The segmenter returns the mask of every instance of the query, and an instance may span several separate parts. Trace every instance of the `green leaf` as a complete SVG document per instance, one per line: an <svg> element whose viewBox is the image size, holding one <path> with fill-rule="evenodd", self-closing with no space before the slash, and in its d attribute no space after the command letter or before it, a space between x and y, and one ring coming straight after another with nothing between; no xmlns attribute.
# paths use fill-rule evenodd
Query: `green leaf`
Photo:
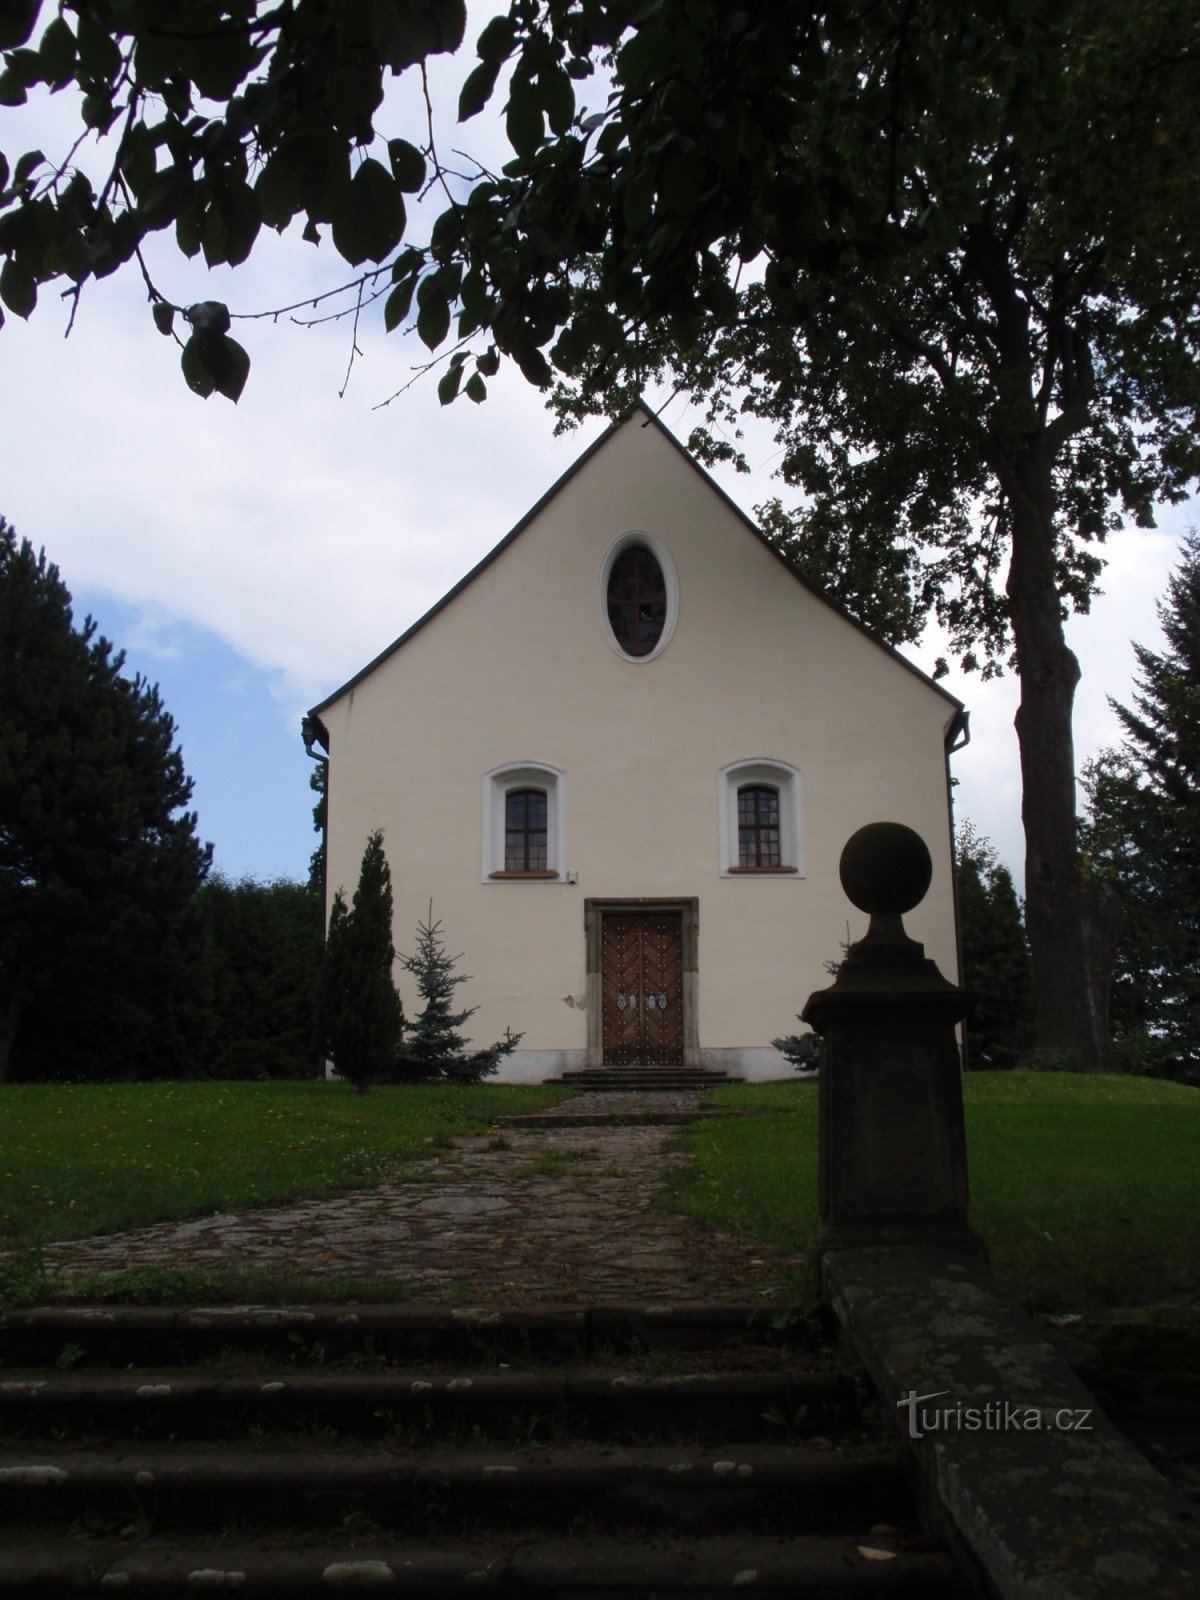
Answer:
<svg viewBox="0 0 1200 1600"><path fill-rule="evenodd" d="M458 121L464 122L477 114L486 106L494 90L499 72L499 62L484 61L474 68L465 81L460 94L458 108Z"/></svg>
<svg viewBox="0 0 1200 1600"><path fill-rule="evenodd" d="M223 303L212 301L193 304L185 310L184 317L195 333L201 336L226 334L230 326L230 317L227 306Z"/></svg>
<svg viewBox="0 0 1200 1600"><path fill-rule="evenodd" d="M12 312L26 320L35 307L37 300L37 284L31 273L13 259L9 257L0 271L0 297Z"/></svg>
<svg viewBox="0 0 1200 1600"><path fill-rule="evenodd" d="M407 0L398 9L398 25L392 41L388 64L397 73L433 54L454 52L461 45L466 27L466 0Z"/></svg>
<svg viewBox="0 0 1200 1600"><path fill-rule="evenodd" d="M15 107L22 105L26 102L27 96L26 89L16 74L6 69L0 76L0 105Z"/></svg>
<svg viewBox="0 0 1200 1600"><path fill-rule="evenodd" d="M536 153L544 136L544 124L543 111L532 84L527 80L514 81L510 90L510 96L506 116L506 131L511 145L519 157L527 160Z"/></svg>
<svg viewBox="0 0 1200 1600"><path fill-rule="evenodd" d="M53 87L63 87L72 76L76 58L76 38L62 16L54 19L47 27L40 40L39 51L43 75L47 83Z"/></svg>
<svg viewBox="0 0 1200 1600"><path fill-rule="evenodd" d="M511 51L516 38L516 26L510 15L497 15L490 20L481 33L477 45L477 54L482 61L500 64Z"/></svg>
<svg viewBox="0 0 1200 1600"><path fill-rule="evenodd" d="M108 83L117 77L122 65L122 52L113 35L93 19L89 12L84 11L79 14L77 39L78 55L78 76L83 79L93 79Z"/></svg>
<svg viewBox="0 0 1200 1600"><path fill-rule="evenodd" d="M368 157L361 165L351 181L343 207L333 221L333 240L338 251L350 265L357 266L365 260L382 262L400 242L406 223L405 205L396 182L380 162Z"/></svg>
<svg viewBox="0 0 1200 1600"><path fill-rule="evenodd" d="M21 155L17 160L13 176L14 186L19 189L23 186L37 169L45 163L45 158L41 150L31 150Z"/></svg>
<svg viewBox="0 0 1200 1600"><path fill-rule="evenodd" d="M476 404L482 403L486 398L486 384L477 371L467 381L464 392Z"/></svg>
<svg viewBox="0 0 1200 1600"><path fill-rule="evenodd" d="M201 248L201 232L204 220L203 200L199 191L193 191L179 208L175 223L176 240L180 251L189 258L194 258Z"/></svg>
<svg viewBox="0 0 1200 1600"><path fill-rule="evenodd" d="M133 194L140 202L147 192L156 175L156 161L155 146L148 129L143 125L138 125L129 130L121 160L121 172Z"/></svg>
<svg viewBox="0 0 1200 1600"><path fill-rule="evenodd" d="M552 380L552 369L541 351L530 346L513 352L522 373L528 381L538 387L546 387Z"/></svg>
<svg viewBox="0 0 1200 1600"><path fill-rule="evenodd" d="M301 181L302 161L293 143L285 142L273 153L256 179L255 188L262 219L269 226L276 229L284 229L301 208Z"/></svg>
<svg viewBox="0 0 1200 1600"><path fill-rule="evenodd" d="M31 35L40 7L40 0L9 0L0 9L0 49L7 50L23 46Z"/></svg>
<svg viewBox="0 0 1200 1600"><path fill-rule="evenodd" d="M430 294L420 308L417 323L417 332L422 341L432 351L443 341L449 330L451 318L451 312L448 299L436 294Z"/></svg>
<svg viewBox="0 0 1200 1600"><path fill-rule="evenodd" d="M26 88L32 88L43 81L43 65L39 52L32 49L18 49L8 54L6 58L7 66Z"/></svg>
<svg viewBox="0 0 1200 1600"><path fill-rule="evenodd" d="M263 50L251 44L249 39L228 33L215 33L210 37L198 37L186 50L186 71L202 96L218 103L225 103L233 96L247 76L263 57Z"/></svg>
<svg viewBox="0 0 1200 1600"><path fill-rule="evenodd" d="M234 182L218 190L216 202L227 231L224 259L231 267L240 264L248 258L261 225L261 210L255 193L246 183Z"/></svg>
<svg viewBox="0 0 1200 1600"><path fill-rule="evenodd" d="M393 177L400 190L407 193L417 193L424 185L426 174L426 161L422 153L413 145L402 139L397 138L388 141L388 151Z"/></svg>
<svg viewBox="0 0 1200 1600"><path fill-rule="evenodd" d="M331 121L336 128L354 131L369 128L373 114L383 99L382 76L380 70L349 66L339 66L329 73L324 82L324 97Z"/></svg>
<svg viewBox="0 0 1200 1600"><path fill-rule="evenodd" d="M250 358L242 346L227 336L222 336L208 353L207 358L213 371L217 391L236 404L245 386L250 368Z"/></svg>
<svg viewBox="0 0 1200 1600"><path fill-rule="evenodd" d="M575 112L575 96L571 79L563 69L556 68L542 73L538 81L539 97L551 128L555 134L562 135L570 128Z"/></svg>
<svg viewBox="0 0 1200 1600"><path fill-rule="evenodd" d="M167 335L172 334L175 308L167 302L162 300L158 300L153 303L152 310L153 319L160 334Z"/></svg>
<svg viewBox="0 0 1200 1600"><path fill-rule="evenodd" d="M101 91L86 95L82 101L81 116L85 125L101 133L107 130L114 119L116 110L109 92Z"/></svg>
<svg viewBox="0 0 1200 1600"><path fill-rule="evenodd" d="M250 367L250 358L243 348L225 334L194 333L184 347L181 363L186 383L193 391L205 398L217 391L236 403L243 391Z"/></svg>
<svg viewBox="0 0 1200 1600"><path fill-rule="evenodd" d="M617 58L618 78L621 83L635 90L669 79L675 65L673 40L669 31L661 20L647 22L635 30L629 40L621 49Z"/></svg>
<svg viewBox="0 0 1200 1600"><path fill-rule="evenodd" d="M190 173L173 165L160 172L156 172L144 186L139 199L139 213L145 225L151 230L163 227L176 217L184 200L188 195Z"/></svg>
<svg viewBox="0 0 1200 1600"><path fill-rule="evenodd" d="M311 221L331 223L347 202L351 181L349 151L345 137L327 129L322 132L300 134L295 140L293 153L299 175L299 190L301 202Z"/></svg>
<svg viewBox="0 0 1200 1600"><path fill-rule="evenodd" d="M200 231L201 242L206 263L210 268L225 262L228 237L228 231L224 219L214 204L204 212Z"/></svg>
<svg viewBox="0 0 1200 1600"><path fill-rule="evenodd" d="M389 294L384 307L384 315L385 331L390 332L403 323L410 310L416 279L412 277L400 282Z"/></svg>
<svg viewBox="0 0 1200 1600"><path fill-rule="evenodd" d="M453 402L459 392L462 376L462 364L449 368L439 381L437 391L440 404L444 406Z"/></svg>
<svg viewBox="0 0 1200 1600"><path fill-rule="evenodd" d="M205 398L209 397L215 390L215 380L209 370L203 354L204 341L201 336L193 335L185 344L181 357L181 366L186 383L193 392Z"/></svg>

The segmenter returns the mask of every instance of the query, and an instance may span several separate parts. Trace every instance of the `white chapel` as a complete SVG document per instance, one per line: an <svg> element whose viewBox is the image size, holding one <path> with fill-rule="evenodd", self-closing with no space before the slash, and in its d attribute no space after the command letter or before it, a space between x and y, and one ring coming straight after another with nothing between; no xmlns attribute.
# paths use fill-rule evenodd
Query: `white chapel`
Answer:
<svg viewBox="0 0 1200 1600"><path fill-rule="evenodd" d="M934 861L931 891L905 923L947 977L958 978L947 755L965 740L967 717L959 701L809 587L644 405L602 435L476 567L419 621L310 714L328 757L327 892L353 892L367 835L381 828L393 878L396 949L407 952L430 904L464 973L463 1003L480 1007L466 1029L482 1045L511 1029L524 1037L498 1077L536 1082L580 1067L686 1065L757 1079L792 1073L770 1040L800 1030L796 1015L867 921L844 896L836 869L845 840L866 822L904 822L923 837ZM396 971L408 1015L417 1009L409 978Z"/></svg>

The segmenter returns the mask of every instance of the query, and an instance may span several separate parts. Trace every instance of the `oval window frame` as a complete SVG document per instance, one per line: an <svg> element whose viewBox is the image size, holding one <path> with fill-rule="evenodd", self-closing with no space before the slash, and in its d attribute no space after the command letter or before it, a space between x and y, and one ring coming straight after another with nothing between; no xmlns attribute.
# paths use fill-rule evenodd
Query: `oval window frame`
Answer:
<svg viewBox="0 0 1200 1600"><path fill-rule="evenodd" d="M662 541L645 530L631 529L617 537L608 548L600 569L597 592L597 608L604 635L610 646L623 662L633 665L643 665L657 659L669 644L674 632L678 614L678 578L674 562ZM663 575L666 592L666 615L661 634L652 651L640 656L630 655L621 645L610 623L608 612L608 587L612 569L618 559L627 549L639 545L647 549L657 562Z"/></svg>

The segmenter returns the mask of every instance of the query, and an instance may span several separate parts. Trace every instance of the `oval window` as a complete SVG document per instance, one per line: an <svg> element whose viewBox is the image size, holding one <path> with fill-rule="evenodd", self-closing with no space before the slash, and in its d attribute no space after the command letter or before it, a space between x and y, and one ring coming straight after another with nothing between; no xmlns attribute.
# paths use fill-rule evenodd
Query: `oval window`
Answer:
<svg viewBox="0 0 1200 1600"><path fill-rule="evenodd" d="M662 568L652 552L645 545L629 545L618 555L610 570L607 589L608 618L614 637L624 653L632 657L643 657L652 653L660 640L667 620L667 587Z"/></svg>

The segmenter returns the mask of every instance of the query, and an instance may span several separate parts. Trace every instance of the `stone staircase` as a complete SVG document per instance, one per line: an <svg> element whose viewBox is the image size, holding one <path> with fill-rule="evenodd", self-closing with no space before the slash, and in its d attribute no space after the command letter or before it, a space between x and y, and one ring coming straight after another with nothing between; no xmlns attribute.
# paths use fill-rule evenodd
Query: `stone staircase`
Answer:
<svg viewBox="0 0 1200 1600"><path fill-rule="evenodd" d="M593 1067L564 1071L560 1076L544 1080L550 1084L570 1087L580 1092L599 1091L645 1092L681 1091L703 1089L741 1080L723 1071L697 1067L633 1065Z"/></svg>
<svg viewBox="0 0 1200 1600"><path fill-rule="evenodd" d="M964 1593L949 1557L921 1535L900 1463L862 1407L862 1382L809 1327L775 1327L761 1307L535 1307L509 1311L361 1305L301 1308L44 1308L0 1313L0 1594L6 1600L65 1595L299 1597L377 1591L419 1596L704 1597L743 1591L793 1597L953 1597Z"/></svg>

